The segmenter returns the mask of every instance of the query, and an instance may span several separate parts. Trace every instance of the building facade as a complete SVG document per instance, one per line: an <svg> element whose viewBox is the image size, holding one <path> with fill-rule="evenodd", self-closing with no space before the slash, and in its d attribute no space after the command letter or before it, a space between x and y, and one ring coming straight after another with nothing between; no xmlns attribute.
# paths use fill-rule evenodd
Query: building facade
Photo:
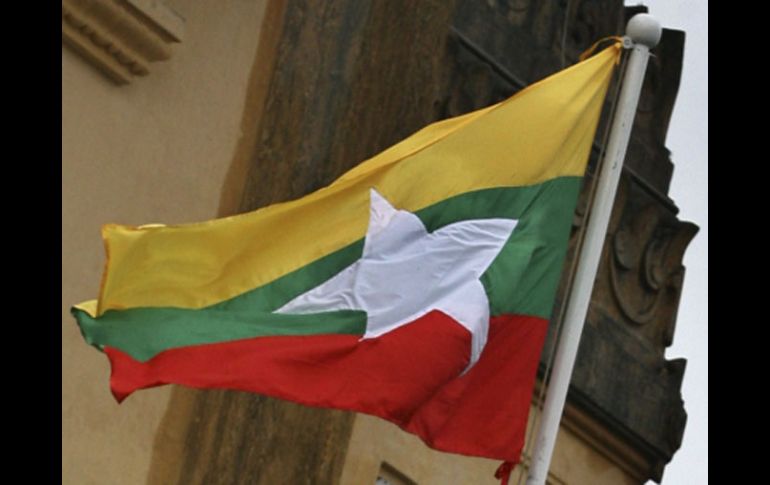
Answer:
<svg viewBox="0 0 770 485"><path fill-rule="evenodd" d="M97 228L103 223L182 223L228 215L300 196L328 184L347 169L434 121L492 104L571 63L598 38L622 33L627 18L641 8L624 8L620 0L586 0L567 2L441 0L225 0L217 2L163 0L62 0L63 275L62 280L62 475L64 483L446 484L498 483L493 474L500 462L436 452L382 419L340 411L313 409L261 396L227 391L199 391L171 386L141 391L118 407L108 392L109 362L83 342L68 307L96 295L104 257ZM698 228L676 218L676 205L666 196L673 166L664 142L679 83L685 34L666 29L648 70L549 479L554 484L632 484L659 479L681 441L686 419L680 391L686 362L665 360L665 348L671 344L684 274L681 257ZM606 122L600 126L573 228L572 248L578 239ZM574 261L569 254L559 295L565 295ZM541 371L551 352L552 334L542 356ZM557 301L553 321L561 319L561 300ZM512 478L526 470L527 456Z"/></svg>

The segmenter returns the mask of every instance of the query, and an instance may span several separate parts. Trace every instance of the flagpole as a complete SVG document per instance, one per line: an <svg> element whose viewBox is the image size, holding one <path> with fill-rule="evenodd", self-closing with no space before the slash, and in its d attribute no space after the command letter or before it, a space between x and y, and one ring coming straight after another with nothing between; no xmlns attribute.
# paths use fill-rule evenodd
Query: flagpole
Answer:
<svg viewBox="0 0 770 485"><path fill-rule="evenodd" d="M636 14L627 24L624 45L631 49L606 149L606 154L599 173L594 201L589 212L584 241L579 254L574 283L567 302L567 309L553 365L551 379L542 413L540 429L533 452L527 485L544 485L547 476L581 335L589 304L612 208L649 57L649 50L657 45L662 33L660 23L649 14Z"/></svg>

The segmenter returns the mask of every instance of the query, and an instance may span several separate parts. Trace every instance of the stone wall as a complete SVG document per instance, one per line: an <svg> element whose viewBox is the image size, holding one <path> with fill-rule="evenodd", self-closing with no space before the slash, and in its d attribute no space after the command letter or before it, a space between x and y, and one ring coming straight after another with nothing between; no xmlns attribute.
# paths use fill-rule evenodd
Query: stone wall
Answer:
<svg viewBox="0 0 770 485"><path fill-rule="evenodd" d="M147 74L119 84L82 53L66 44L62 50L62 480L65 484L138 484L147 480L158 425L168 404L171 387L159 388L137 393L118 407L109 391L109 362L103 354L85 344L69 311L70 305L97 297L105 257L99 232L101 224L113 222L130 224L191 222L216 217L223 184L241 141L245 99L250 82L266 1L216 1L167 1L167 5L183 19L184 31L180 42L171 44L169 59L151 63ZM96 29L135 19L136 15L89 19ZM100 2L62 2L89 9ZM127 42L125 29L111 34Z"/></svg>

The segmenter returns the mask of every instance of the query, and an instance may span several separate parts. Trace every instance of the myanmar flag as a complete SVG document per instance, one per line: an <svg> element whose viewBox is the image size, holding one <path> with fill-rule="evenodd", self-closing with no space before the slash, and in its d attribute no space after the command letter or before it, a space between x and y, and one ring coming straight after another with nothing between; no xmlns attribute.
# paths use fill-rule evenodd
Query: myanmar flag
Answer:
<svg viewBox="0 0 770 485"><path fill-rule="evenodd" d="M107 260L98 299L72 308L85 340L108 355L112 368L110 387L119 402L138 389L172 383L197 388L223 388L259 393L310 405L358 411L387 419L439 450L517 462L522 448L536 370L562 267L574 209L608 84L621 50L619 44L531 86L499 104L430 125L351 170L330 185L304 197L240 215L195 224L139 226L105 225L103 231Z"/></svg>

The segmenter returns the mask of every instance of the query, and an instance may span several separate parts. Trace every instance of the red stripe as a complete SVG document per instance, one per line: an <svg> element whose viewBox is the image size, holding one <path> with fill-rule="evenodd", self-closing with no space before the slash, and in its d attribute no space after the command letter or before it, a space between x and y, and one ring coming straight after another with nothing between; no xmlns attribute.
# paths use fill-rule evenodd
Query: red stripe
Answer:
<svg viewBox="0 0 770 485"><path fill-rule="evenodd" d="M171 349L142 364L115 348L104 348L112 364L111 388L117 400L121 401L135 390L171 383L200 388L223 388L260 393L309 405L358 411L384 418L419 436L429 445L440 450L517 462L522 447L535 373L546 330L546 320L533 317L507 316L492 318L489 339L478 363L467 374L457 377L468 363L471 334L442 312L434 311L416 321L375 339L360 340L356 335L333 335L265 337Z"/></svg>

